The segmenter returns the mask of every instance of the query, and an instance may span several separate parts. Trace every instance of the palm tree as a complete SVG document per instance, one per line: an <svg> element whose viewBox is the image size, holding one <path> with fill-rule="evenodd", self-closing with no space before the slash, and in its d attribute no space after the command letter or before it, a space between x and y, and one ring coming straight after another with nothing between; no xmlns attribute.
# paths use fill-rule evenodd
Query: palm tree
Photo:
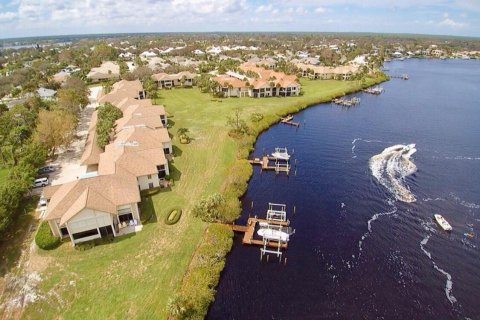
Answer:
<svg viewBox="0 0 480 320"><path fill-rule="evenodd" d="M177 294L172 298L169 299L167 303L166 309L169 315L175 319L176 319L181 316L186 312L186 309L184 305L184 302L181 296Z"/></svg>

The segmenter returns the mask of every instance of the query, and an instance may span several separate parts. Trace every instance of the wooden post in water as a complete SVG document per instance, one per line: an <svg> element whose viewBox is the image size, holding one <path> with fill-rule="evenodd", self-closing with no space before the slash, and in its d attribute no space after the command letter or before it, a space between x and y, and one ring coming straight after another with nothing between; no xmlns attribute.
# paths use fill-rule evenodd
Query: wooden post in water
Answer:
<svg viewBox="0 0 480 320"><path fill-rule="evenodd" d="M294 206L294 214L296 214L296 206Z"/></svg>

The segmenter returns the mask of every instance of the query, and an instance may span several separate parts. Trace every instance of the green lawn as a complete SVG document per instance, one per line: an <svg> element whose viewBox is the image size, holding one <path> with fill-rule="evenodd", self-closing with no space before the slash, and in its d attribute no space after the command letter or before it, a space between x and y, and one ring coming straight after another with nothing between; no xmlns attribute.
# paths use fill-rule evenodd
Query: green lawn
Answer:
<svg viewBox="0 0 480 320"><path fill-rule="evenodd" d="M74 250L69 242L50 252L41 252L42 257L48 262L48 267L42 273L40 294L43 298L28 307L23 314L23 318L34 319L40 318L89 319L166 319L165 307L168 299L179 286L193 254L202 237L206 225L190 215L189 210L194 202L203 196L219 191L228 170L235 160L237 147L236 142L227 136L226 116L232 113L235 108L240 107L246 117L251 112L260 112L267 116L298 109L298 106L311 104L329 97L353 90L358 83L335 81L302 81L305 94L299 97L278 98L236 98L222 99L219 103L209 95L201 93L197 88L187 89L161 90L157 103L165 105L173 126L170 130L177 155L172 165L176 182L171 191L163 191L151 197L156 216L138 234L115 239L113 243L103 245L84 251ZM166 226L163 220L171 207L183 207L183 216L176 225ZM194 141L187 145L179 144L175 135L179 127L187 127Z"/></svg>

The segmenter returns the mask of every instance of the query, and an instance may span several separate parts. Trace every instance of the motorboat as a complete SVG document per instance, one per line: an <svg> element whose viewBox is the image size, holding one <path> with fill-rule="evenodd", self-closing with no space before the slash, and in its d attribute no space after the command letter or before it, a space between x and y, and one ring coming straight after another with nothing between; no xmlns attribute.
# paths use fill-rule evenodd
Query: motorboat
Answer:
<svg viewBox="0 0 480 320"><path fill-rule="evenodd" d="M271 154L272 156L273 157L280 160L289 160L290 156L288 153L287 148L275 148L275 152L274 152Z"/></svg>
<svg viewBox="0 0 480 320"><path fill-rule="evenodd" d="M268 228L262 228L257 231L258 235L268 240L280 241L287 242L289 241L289 234L286 232L279 230Z"/></svg>
<svg viewBox="0 0 480 320"><path fill-rule="evenodd" d="M438 214L434 214L434 217L437 222L443 230L448 231L452 231L452 227L451 226L445 219L442 215Z"/></svg>

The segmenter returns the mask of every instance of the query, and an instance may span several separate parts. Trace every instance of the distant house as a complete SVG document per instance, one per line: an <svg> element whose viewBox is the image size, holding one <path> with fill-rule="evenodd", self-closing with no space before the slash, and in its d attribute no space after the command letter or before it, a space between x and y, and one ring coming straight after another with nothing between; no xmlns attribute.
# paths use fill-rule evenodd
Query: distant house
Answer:
<svg viewBox="0 0 480 320"><path fill-rule="evenodd" d="M115 62L109 61L105 62L104 61L100 67L92 68L90 72L87 74L87 78L92 80L93 81L100 81L114 79L118 79L120 76L120 69L119 65Z"/></svg>
<svg viewBox="0 0 480 320"><path fill-rule="evenodd" d="M185 87L190 87L194 85L195 81L196 75L187 71L183 71L176 74L159 73L152 75L152 79L156 82L159 88L170 88L178 86Z"/></svg>
<svg viewBox="0 0 480 320"><path fill-rule="evenodd" d="M157 56L157 54L151 51L145 51L140 54L140 57L145 58L152 58Z"/></svg>
<svg viewBox="0 0 480 320"><path fill-rule="evenodd" d="M61 71L57 73L53 76L53 80L58 83L64 83L70 75L70 73L66 72L63 70L61 70Z"/></svg>
<svg viewBox="0 0 480 320"><path fill-rule="evenodd" d="M249 64L254 64L260 66L262 66L268 69L272 69L276 68L277 64L277 60L274 59L270 57L267 57L262 59L257 57L253 57L246 62Z"/></svg>
<svg viewBox="0 0 480 320"><path fill-rule="evenodd" d="M312 65L305 64L301 63L297 63L296 67L301 70L302 76L313 80L316 79L326 80L330 79L343 80L350 80L354 74L359 71L359 65L353 64L343 66L331 67Z"/></svg>
<svg viewBox="0 0 480 320"><path fill-rule="evenodd" d="M295 75L288 75L284 73L265 69L249 63L244 63L239 67L243 74L232 72L228 72L225 74L216 76L213 79L217 84L215 91L222 94L227 97L256 97L293 96L299 95L301 87Z"/></svg>
<svg viewBox="0 0 480 320"><path fill-rule="evenodd" d="M171 65L165 61L163 58L157 57L152 57L154 58L144 59L143 60L147 61L148 65L149 68L154 71L157 69L164 69Z"/></svg>
<svg viewBox="0 0 480 320"><path fill-rule="evenodd" d="M52 100L54 97L56 93L56 91L54 90L41 87L38 90L37 88L37 93L40 97L41 98L47 100Z"/></svg>

